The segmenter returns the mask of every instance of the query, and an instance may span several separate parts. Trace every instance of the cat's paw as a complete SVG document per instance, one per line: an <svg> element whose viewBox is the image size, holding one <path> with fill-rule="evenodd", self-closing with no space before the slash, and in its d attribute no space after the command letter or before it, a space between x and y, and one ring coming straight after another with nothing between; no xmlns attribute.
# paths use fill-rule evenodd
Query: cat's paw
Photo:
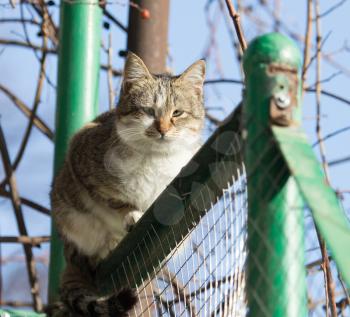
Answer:
<svg viewBox="0 0 350 317"><path fill-rule="evenodd" d="M139 211L130 211L124 218L123 223L124 229L128 232L130 232L133 228L139 219L142 217L143 213Z"/></svg>

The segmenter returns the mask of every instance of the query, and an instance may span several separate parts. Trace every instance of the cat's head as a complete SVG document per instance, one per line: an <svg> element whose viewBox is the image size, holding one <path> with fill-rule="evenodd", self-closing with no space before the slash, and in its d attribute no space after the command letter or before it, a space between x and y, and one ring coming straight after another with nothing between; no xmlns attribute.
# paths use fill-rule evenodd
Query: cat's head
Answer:
<svg viewBox="0 0 350 317"><path fill-rule="evenodd" d="M145 148L157 151L167 151L170 147L175 148L179 146L194 146L198 141L200 137L205 115L203 103L203 85L205 74L205 63L202 59L194 63L179 76L161 75L152 75L140 58L133 53L129 53L126 61L120 99L117 108L117 129L119 137L130 146L140 149Z"/></svg>

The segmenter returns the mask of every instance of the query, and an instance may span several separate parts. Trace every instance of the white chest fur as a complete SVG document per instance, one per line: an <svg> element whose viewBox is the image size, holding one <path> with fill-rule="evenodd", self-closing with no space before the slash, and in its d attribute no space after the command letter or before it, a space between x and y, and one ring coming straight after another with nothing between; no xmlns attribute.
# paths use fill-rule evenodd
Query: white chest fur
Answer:
<svg viewBox="0 0 350 317"><path fill-rule="evenodd" d="M119 157L117 153L113 153L112 174L114 169L122 183L118 185L122 187L119 191L125 196L124 199L137 207L140 211L144 212L180 171L183 166L191 159L193 152L188 150L184 150L171 154L147 153L134 153L128 160L124 160Z"/></svg>
<svg viewBox="0 0 350 317"><path fill-rule="evenodd" d="M192 150L184 149L171 154L147 153L136 153L123 160L116 150L112 150L107 153L105 157L106 167L109 173L114 174L118 179L116 199L121 200L135 206L138 211L145 212L152 203L186 164L191 158L197 148L194 146ZM85 254L92 256L96 256L103 258L119 243L126 233L123 223L123 215L108 207L100 205L94 201L87 195L83 195L83 200L94 216L86 217L85 214L72 209L67 220L75 229L65 233L68 239L74 242L77 247Z"/></svg>

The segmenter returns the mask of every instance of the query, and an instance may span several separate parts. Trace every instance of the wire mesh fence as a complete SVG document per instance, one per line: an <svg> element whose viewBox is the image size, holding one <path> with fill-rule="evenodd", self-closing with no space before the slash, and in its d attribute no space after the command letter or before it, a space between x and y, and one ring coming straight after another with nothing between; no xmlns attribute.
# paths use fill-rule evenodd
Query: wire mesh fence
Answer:
<svg viewBox="0 0 350 317"><path fill-rule="evenodd" d="M97 273L97 283L102 293L107 293L127 286L138 289L139 302L131 316L206 316L210 310L211 316L239 316L237 312L245 309L244 270L246 255L246 234L247 200L246 181L241 149L242 143L238 131L240 113L239 108L227 122L218 129L176 179L156 201L127 237L120 244L115 252L100 268Z"/></svg>
<svg viewBox="0 0 350 317"><path fill-rule="evenodd" d="M142 281L138 289L139 302L131 316L242 316L245 309L244 274L244 268L246 256L246 227L247 205L245 178L244 174L231 182L230 186L222 191L222 197L216 201L205 215L200 218L198 224L188 232L182 241L178 243L169 255L163 253L165 260L148 272L147 279L143 278L138 268L133 267L134 276L130 278L125 272L125 266L129 265L129 258L136 256L133 252L125 259L120 268L115 274L116 278L113 282L117 290L120 285L119 279L127 279L130 287L137 286L132 282L138 279L138 274ZM145 246L155 244L157 248L161 248L163 244L167 244L167 240L174 239L173 228L170 227L168 236L162 242L158 240L154 241L150 236L146 235L143 239ZM138 263L144 260L139 258ZM147 251L146 255L150 256Z"/></svg>
<svg viewBox="0 0 350 317"><path fill-rule="evenodd" d="M102 293L118 290L126 285L137 289L139 301L131 316L298 316L350 315L345 303L349 300L347 290L341 279L331 280L328 275L339 276L336 264L331 258L330 273L320 254L319 237L310 214L307 201L315 208L309 196L304 202L301 195L298 176L286 162L287 158L281 150L281 143L290 141L278 137L271 125L285 126L287 130L296 129L300 118L298 71L293 68L293 61L270 63L265 59L252 69L253 91L249 92L249 81L245 92L243 144L238 127L241 118L238 111L226 120L185 169L160 197L136 226L102 267L96 276ZM289 42L278 36L268 36L266 41L281 41L288 47ZM303 156L297 152L295 159L309 168L309 162L300 160ZM320 195L328 195L319 183ZM304 173L312 178L312 171L306 169ZM290 147L298 152L298 143ZM253 56L255 64L261 55ZM246 153L243 165L242 152ZM338 226L337 231L344 230ZM299 141L291 139L291 143ZM293 52L294 46L289 46Z"/></svg>
<svg viewBox="0 0 350 317"><path fill-rule="evenodd" d="M184 211L183 218L176 220L174 224L166 224L166 234L160 233L158 228L151 224L148 229L126 256L120 256L123 260L118 262L105 278L110 286L101 287L112 292L126 286L137 288L138 304L129 316L248 316L272 316L272 311L279 316L287 316L291 314L297 316L326 316L325 306L330 297L325 290L326 280L314 222L307 204L300 198L294 179L288 177L288 170L281 157L276 150L276 142L271 138L269 142L264 144L264 149L255 155L255 166L247 176L241 155L242 149L241 139L233 138L231 144L241 149L229 158L235 160L235 164L229 163L222 158L215 164L221 167L220 184L226 182L227 186L214 196L209 186L203 185L195 197ZM251 209L255 203L261 212L256 217L258 222L262 220L264 228L250 219L250 223L254 228L248 245L248 181L252 181L252 190L260 197L257 203L252 202ZM334 284L338 316L349 316L350 312L346 304L347 294L341 280L337 279ZM293 188L294 192L285 197L273 208L267 208L269 198L275 192L281 190L281 181L283 186ZM250 266L254 268L247 283L247 262L248 248L250 252ZM253 142L257 143L270 134L270 130L263 130ZM254 176L263 162L264 172L254 184ZM180 238L176 232L176 227L180 224L186 228ZM331 260L333 276L339 276L336 264ZM288 244L290 251L284 255L280 252ZM203 209L208 198L211 200L209 208ZM218 143L209 141L210 146L206 145L204 149ZM201 217L196 215L197 210L202 210ZM219 133L216 137L220 140L223 134ZM275 179L269 176L276 171ZM149 264L150 257L154 259L153 264ZM158 249L156 259L153 251ZM252 297L249 302L246 294ZM190 174L189 179L197 177ZM272 291L276 296L270 297ZM212 181L217 174L213 173ZM275 227L271 227L271 223L275 223ZM275 279L271 281L271 274ZM177 192L178 198L182 195ZM255 306L248 305L253 302ZM145 273L144 267L148 267ZM173 196L175 191L171 190Z"/></svg>

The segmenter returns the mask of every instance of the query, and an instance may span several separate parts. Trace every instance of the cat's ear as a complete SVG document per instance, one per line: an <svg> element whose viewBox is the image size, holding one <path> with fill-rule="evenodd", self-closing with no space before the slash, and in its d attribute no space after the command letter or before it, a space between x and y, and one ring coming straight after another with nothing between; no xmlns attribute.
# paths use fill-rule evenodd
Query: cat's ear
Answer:
<svg viewBox="0 0 350 317"><path fill-rule="evenodd" d="M186 85L187 86L191 86L200 94L202 94L203 90L203 86L205 78L205 73L206 65L204 60L198 60L198 61L194 63L189 67L181 74L177 80L177 81L182 83Z"/></svg>
<svg viewBox="0 0 350 317"><path fill-rule="evenodd" d="M137 81L141 80L146 79L152 80L153 78L143 61L135 54L131 52L128 52L124 68L123 77L123 88L127 90L131 85Z"/></svg>

